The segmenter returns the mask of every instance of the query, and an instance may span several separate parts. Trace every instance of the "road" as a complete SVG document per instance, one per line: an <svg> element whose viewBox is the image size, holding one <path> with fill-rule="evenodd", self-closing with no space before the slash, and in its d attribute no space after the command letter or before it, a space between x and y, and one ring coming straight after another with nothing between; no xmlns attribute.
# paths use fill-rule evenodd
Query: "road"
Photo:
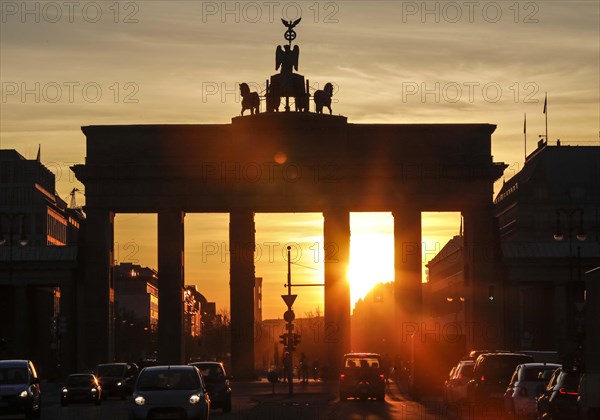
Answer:
<svg viewBox="0 0 600 420"><path fill-rule="evenodd" d="M289 397L287 384L277 383L274 395L270 384L264 380L256 382L242 382L233 384L234 396L232 403L233 408L231 413L223 413L220 409L211 411L210 418L224 420L395 420L503 420L499 411L491 407L468 407L446 406L437 398L426 399L420 402L412 401L395 383L390 383L387 389L385 401L364 401L352 400L341 402L337 396L337 385L320 382L295 383L293 396ZM42 420L127 420L127 408L128 402L117 399L106 400L99 407L92 404L72 404L67 407L61 407L59 403L59 388L57 384L47 383L42 384L43 399Z"/></svg>

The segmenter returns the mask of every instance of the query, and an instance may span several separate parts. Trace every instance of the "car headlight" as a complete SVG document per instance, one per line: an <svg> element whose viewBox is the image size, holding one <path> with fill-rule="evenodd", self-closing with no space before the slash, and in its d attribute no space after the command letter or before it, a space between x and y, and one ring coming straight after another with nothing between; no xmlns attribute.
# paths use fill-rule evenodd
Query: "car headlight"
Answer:
<svg viewBox="0 0 600 420"><path fill-rule="evenodd" d="M199 394L194 394L190 396L189 401L190 404L195 404L199 403L201 399Z"/></svg>
<svg viewBox="0 0 600 420"><path fill-rule="evenodd" d="M134 399L135 404L141 406L145 404L145 398L142 396L136 396Z"/></svg>
<svg viewBox="0 0 600 420"><path fill-rule="evenodd" d="M19 397L24 398L28 397L29 394L27 390L23 390L19 395Z"/></svg>

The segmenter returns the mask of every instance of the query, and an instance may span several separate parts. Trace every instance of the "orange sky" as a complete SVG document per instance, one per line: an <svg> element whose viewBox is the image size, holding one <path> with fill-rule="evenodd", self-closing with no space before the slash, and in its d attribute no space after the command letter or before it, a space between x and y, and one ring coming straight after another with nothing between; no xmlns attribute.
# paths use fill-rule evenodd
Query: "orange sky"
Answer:
<svg viewBox="0 0 600 420"><path fill-rule="evenodd" d="M507 162L506 179L520 169L524 160L523 117L527 112L528 153L544 130L543 100L548 91L549 138L567 144L597 144L599 131L600 15L598 1L566 1L426 2L370 1L229 2L161 1L91 2L0 2L0 148L14 148L30 159L42 144L42 161L57 175L57 193L67 200L72 187L82 188L68 168L85 160L85 139L79 127L93 124L226 123L241 110L237 84L247 82L256 89L274 72L275 47L284 43L282 19L303 18L297 29L300 50L300 70L316 87L335 82L333 113L347 116L350 123L402 123L485 122L499 125L493 136L493 160ZM265 317L281 316L285 266L278 246L265 244L298 244L303 255L293 269L298 278L322 283L322 262L315 255L322 232L321 214L257 215L257 242L264 250L256 264L257 275L265 278ZM186 220L186 280L200 284L201 291L220 307L228 306L228 265L226 259L227 215L187 215ZM352 284L391 280L391 215L383 214L361 221L359 215L352 215L353 256L359 251L356 245L370 243L377 253L366 261L378 260L370 278L360 272L369 266L353 257ZM117 259L156 267L156 216L116 216ZM458 215L423 215L424 248L431 254L458 231ZM323 304L320 288L306 288L296 302L296 312L301 314ZM365 285L353 287L353 298L364 292ZM84 204L84 195L77 195L78 204Z"/></svg>

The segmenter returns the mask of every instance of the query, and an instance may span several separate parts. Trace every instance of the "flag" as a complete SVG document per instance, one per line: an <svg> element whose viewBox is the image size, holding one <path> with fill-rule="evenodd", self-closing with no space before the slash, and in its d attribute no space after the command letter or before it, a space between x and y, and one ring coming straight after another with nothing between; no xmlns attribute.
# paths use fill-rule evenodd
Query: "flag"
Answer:
<svg viewBox="0 0 600 420"><path fill-rule="evenodd" d="M546 92L545 97L544 104L543 113L546 114L547 112L547 94Z"/></svg>
<svg viewBox="0 0 600 420"><path fill-rule="evenodd" d="M523 131L524 129L523 133L526 134L526 113L524 113L524 127Z"/></svg>

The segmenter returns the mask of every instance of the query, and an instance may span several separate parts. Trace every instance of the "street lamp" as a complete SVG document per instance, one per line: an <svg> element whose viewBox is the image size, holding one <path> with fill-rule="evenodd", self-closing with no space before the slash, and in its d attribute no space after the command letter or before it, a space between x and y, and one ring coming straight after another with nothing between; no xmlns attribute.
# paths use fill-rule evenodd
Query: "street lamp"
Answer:
<svg viewBox="0 0 600 420"><path fill-rule="evenodd" d="M455 322L457 322L458 314L458 313L461 309L462 305L463 304L465 300L463 296L450 296L446 297L447 302L452 303L454 302Z"/></svg>
<svg viewBox="0 0 600 420"><path fill-rule="evenodd" d="M564 238L564 234L561 223L561 213L567 217L567 235L569 243L569 267L570 279L572 282L572 262L573 254L572 250L573 236L579 241L581 242L585 241L587 237L583 228L583 218L584 212L582 208L566 209L568 208L558 208L556 211L556 230L553 238L557 241L562 241ZM580 249L578 246L577 251L578 255L577 266L578 273L577 274L578 280L580 280ZM576 232L574 235L574 219L577 219L577 227Z"/></svg>
<svg viewBox="0 0 600 420"><path fill-rule="evenodd" d="M13 337L17 344L15 349L18 353L27 351L27 343L25 340L26 335L22 332L18 331L19 326L22 327L26 324L27 315L25 306L18 307L18 298L14 295L19 292L22 299L23 295L18 290L13 282L13 244L15 243L19 246L23 247L27 245L29 241L25 237L25 213L6 213L2 212L0 215L0 226L2 229L2 234L0 238L0 246L8 246L8 285L14 289L9 295L12 302L10 306L13 313ZM16 230L15 228L15 221L22 220ZM8 227L6 233L4 229L6 219ZM19 234L17 240L14 239L15 234Z"/></svg>
<svg viewBox="0 0 600 420"><path fill-rule="evenodd" d="M580 364L583 351L583 339L582 335L583 331L583 318L581 312L585 297L585 286L581 280L581 254L580 246L577 246L577 282L573 282L573 241L575 237L580 243L587 239L583 226L584 209L578 207L570 209L564 208L558 208L556 211L556 230L554 236L555 241L563 241L564 235L561 223L561 215L565 216L567 220L567 228L566 232L569 243L569 286L566 293L567 305L566 314L569 320L569 313L573 314L573 305L578 309L575 318L577 325L577 334L575 339L577 346L574 356L574 364Z"/></svg>
<svg viewBox="0 0 600 420"><path fill-rule="evenodd" d="M4 226L3 220L7 220L8 224L8 229L5 236L4 232L0 240L0 246L8 245L11 251L14 240L13 238L15 233L21 233L16 243L20 246L26 246L29 241L25 237L25 213L0 213L0 223ZM14 221L19 218L21 218L21 223L17 232L13 230L15 225ZM12 259L12 254L8 257Z"/></svg>

